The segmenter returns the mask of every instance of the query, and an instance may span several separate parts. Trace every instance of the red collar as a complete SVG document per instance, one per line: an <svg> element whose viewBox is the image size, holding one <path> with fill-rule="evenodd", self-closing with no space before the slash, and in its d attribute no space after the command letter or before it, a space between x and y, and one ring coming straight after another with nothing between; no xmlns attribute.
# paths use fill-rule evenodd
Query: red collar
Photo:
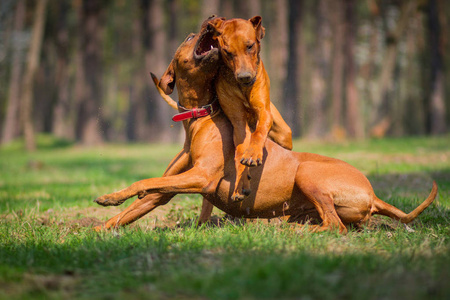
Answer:
<svg viewBox="0 0 450 300"><path fill-rule="evenodd" d="M212 114L220 109L219 101L216 99L210 104L203 106L199 108L187 109L183 107L180 105L178 105L179 109L185 110L185 112L182 112L177 114L173 116L172 120L176 122L178 122L186 120L193 118L198 118L207 116Z"/></svg>

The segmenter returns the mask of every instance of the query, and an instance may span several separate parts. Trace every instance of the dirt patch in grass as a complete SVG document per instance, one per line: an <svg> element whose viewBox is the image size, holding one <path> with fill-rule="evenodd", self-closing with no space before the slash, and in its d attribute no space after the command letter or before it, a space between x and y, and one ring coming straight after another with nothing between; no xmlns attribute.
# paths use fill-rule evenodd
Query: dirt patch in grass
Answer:
<svg viewBox="0 0 450 300"><path fill-rule="evenodd" d="M72 220L67 222L66 224L70 226L90 227L92 227L100 225L103 223L102 221L94 217L82 217L84 218Z"/></svg>
<svg viewBox="0 0 450 300"><path fill-rule="evenodd" d="M38 224L45 226L50 226L55 224L59 226L72 227L94 227L100 225L106 221L126 209L126 205L121 207L98 207L76 208L65 209L60 211L56 211L52 209L41 213L33 218L36 222ZM130 226L138 226L149 229L152 229L156 227L173 227L178 225L185 220L180 219L181 212L191 210L191 208L185 208L178 204L174 203L170 203L159 207L149 213ZM4 217L13 218L23 218L22 214L14 213ZM200 211L195 211L195 207L193 210L194 214L199 214Z"/></svg>

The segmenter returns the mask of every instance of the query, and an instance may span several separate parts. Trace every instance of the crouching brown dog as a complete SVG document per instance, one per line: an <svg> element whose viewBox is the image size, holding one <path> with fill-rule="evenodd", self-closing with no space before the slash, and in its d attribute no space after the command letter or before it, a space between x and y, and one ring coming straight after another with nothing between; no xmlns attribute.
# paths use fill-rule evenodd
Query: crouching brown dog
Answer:
<svg viewBox="0 0 450 300"><path fill-rule="evenodd" d="M354 167L340 160L311 153L300 153L289 151L270 140L264 142L262 165L253 168L251 184L251 188L254 192L240 202L231 201L236 174L234 160L233 127L220 108L211 110L211 105L216 99L214 84L219 58L218 51L215 47L198 55L196 51L203 34L208 34L205 30L197 35L190 35L178 49L170 66L161 79L160 86L169 93L177 85L180 105L186 110L199 111L207 110L203 117L193 118L183 121L186 134L186 138L183 150L173 159L163 177L146 179L136 182L124 189L95 199L96 203L105 206L122 204L125 200L134 196L139 196L131 205L122 212L96 228L97 230L125 225L138 219L159 206L168 203L173 196L179 193L198 193L215 206L233 216L249 218L271 218L281 216L319 217L321 224L307 227L315 231L336 230L345 234L348 224L363 225L375 214L385 215L405 223L409 223L434 201L437 193L437 186L435 182L427 199L411 212L407 214L379 199L375 194L368 179Z"/></svg>

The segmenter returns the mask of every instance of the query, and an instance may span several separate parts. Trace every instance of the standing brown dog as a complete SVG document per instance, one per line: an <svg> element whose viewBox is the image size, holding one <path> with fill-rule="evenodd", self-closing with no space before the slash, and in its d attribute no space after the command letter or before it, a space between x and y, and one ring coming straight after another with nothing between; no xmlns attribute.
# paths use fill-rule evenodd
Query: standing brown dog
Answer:
<svg viewBox="0 0 450 300"><path fill-rule="evenodd" d="M236 201L242 200L251 192L249 184L249 171L247 167L260 166L263 161L263 147L272 125L275 132L280 132L277 143L287 149L292 150L292 132L270 101L270 81L260 56L260 42L266 32L261 23L262 19L259 15L248 20L240 19L225 20L221 18L215 18L209 22L209 29L213 32L215 41L217 40L223 63L219 71L216 89L221 107L233 126L233 137L236 149L235 155L236 181L232 199Z"/></svg>
<svg viewBox="0 0 450 300"><path fill-rule="evenodd" d="M368 221L373 214L382 214L406 223L410 222L432 203L438 193L435 182L428 198L408 215L377 198L367 178L355 168L343 161L311 153L298 153L287 150L268 139L264 144L262 165L253 169L251 187L255 192L239 203L230 199L234 189L235 176L234 159L233 127L224 114L220 110L206 116L182 121L187 135L183 151L172 161L164 177L141 180L122 190L99 197L94 201L101 205L119 205L129 198L138 195L137 199L124 211L111 219L97 229L114 227L131 223L160 205L164 205L177 193L199 193L215 206L233 216L251 218L271 218L279 216L300 216L319 217L323 224L309 227L315 231L337 229L342 233L347 232L346 225L351 224L361 225ZM201 34L189 36L177 51L171 65L162 78L160 84L164 91L171 92L176 82L178 88L180 105L191 110L198 109L209 105L215 101L214 86L214 72L219 60L217 49L211 49L199 55L195 54Z"/></svg>

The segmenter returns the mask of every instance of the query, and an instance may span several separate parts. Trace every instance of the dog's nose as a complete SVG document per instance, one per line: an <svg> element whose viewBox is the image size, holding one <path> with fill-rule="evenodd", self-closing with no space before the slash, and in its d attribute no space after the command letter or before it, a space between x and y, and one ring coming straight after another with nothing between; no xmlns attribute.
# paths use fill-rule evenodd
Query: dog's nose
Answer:
<svg viewBox="0 0 450 300"><path fill-rule="evenodd" d="M252 74L249 72L242 72L237 75L237 79L240 83L247 84L251 82L253 78L252 79Z"/></svg>

